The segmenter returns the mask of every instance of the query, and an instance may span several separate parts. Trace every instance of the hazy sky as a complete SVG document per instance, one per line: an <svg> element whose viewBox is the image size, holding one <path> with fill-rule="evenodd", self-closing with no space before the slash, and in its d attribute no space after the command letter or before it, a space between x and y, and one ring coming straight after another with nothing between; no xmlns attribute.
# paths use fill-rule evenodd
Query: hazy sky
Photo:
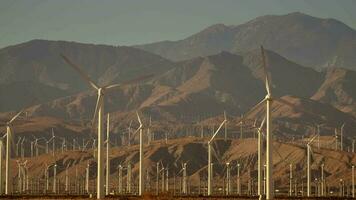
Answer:
<svg viewBox="0 0 356 200"><path fill-rule="evenodd" d="M90 43L96 43L118 45L128 45L146 43L164 40L178 40L197 32L206 27L216 23L223 23L229 25L236 25L245 22L258 16L269 14L283 14L298 11L314 16L326 18L335 18L356 29L356 0L99 0L0 0L0 47L19 43L34 39L66 40Z"/></svg>

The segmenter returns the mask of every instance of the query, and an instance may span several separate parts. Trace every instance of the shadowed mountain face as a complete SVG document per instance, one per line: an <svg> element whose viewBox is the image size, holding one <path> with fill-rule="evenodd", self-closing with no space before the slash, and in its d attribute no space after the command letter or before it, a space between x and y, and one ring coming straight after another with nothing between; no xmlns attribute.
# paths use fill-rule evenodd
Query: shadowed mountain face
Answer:
<svg viewBox="0 0 356 200"><path fill-rule="evenodd" d="M4 111L21 108L27 105L23 100L13 100L22 94L22 98L30 100L34 100L34 103L39 103L62 96L72 94L89 88L88 84L69 66L63 60L59 55L62 54L68 57L90 75L91 78L100 85L106 85L110 83L119 83L136 77L153 73L160 73L173 67L173 63L156 55L137 49L129 47L118 47L103 45L82 44L72 42L54 41L34 40L29 42L5 48L0 50L0 94L10 94L4 90L11 90L10 95L6 98L1 98L0 111Z"/></svg>
<svg viewBox="0 0 356 200"><path fill-rule="evenodd" d="M125 86L112 91L106 97L105 110L113 115L112 120L113 127L125 128L131 121L136 121L134 112L141 109L147 121L150 115L154 121L164 124L191 123L193 119L202 119L212 116L221 115L224 110L233 116L239 116L246 112L265 97L266 93L263 81L260 54L255 50L242 55L238 55L225 52L210 56L200 57L177 63L175 67L145 83ZM292 123L300 132L305 125L312 126L323 123L330 127L339 127L344 123L348 124L346 129L350 130L356 126L354 117L341 111L329 104L323 103L308 98L317 93L324 80L324 74L291 62L271 51L266 51L270 65L268 66L273 82L273 96L282 98L297 108L294 108L275 102L272 111L274 118L286 123ZM38 116L49 116L70 119L81 119L90 120L94 111L96 96L96 92L83 92L76 95L62 98L32 107L28 110L31 115ZM252 120L262 117L265 109L262 107L248 117ZM350 114L356 108L352 104ZM329 80L334 76L326 76ZM217 126L220 121L214 121ZM332 128L327 132L332 134ZM279 126L278 131L283 132Z"/></svg>
<svg viewBox="0 0 356 200"><path fill-rule="evenodd" d="M279 16L271 15L259 17L244 24L233 26L226 26L222 24L217 24L209 27L202 31L182 40L176 41L166 41L143 45L137 45L137 47L173 60L182 60L200 56L215 54L223 50L234 52L244 52L253 50L257 48L262 44L267 48L297 63L307 66L313 67L317 69L329 67L342 67L356 70L356 57L354 56L356 51L356 31L339 21L332 19L322 19L313 17L299 13L291 13Z"/></svg>
<svg viewBox="0 0 356 200"><path fill-rule="evenodd" d="M39 104L26 110L29 116L47 116L69 120L87 120L92 119L97 95L95 91L84 91L90 88L80 76L57 55L61 53L66 54L73 62L77 63L97 82L102 85L124 81L128 79L149 73L156 74L152 79L139 84L126 85L106 93L105 111L113 114L112 120L114 125L123 127L135 118L133 114L136 110L141 110L147 116L151 115L154 120L164 123L191 122L193 117L202 119L219 115L225 110L229 115L240 116L265 97L266 93L265 89L260 51L257 49L239 54L234 54L224 51L214 55L200 57L178 62L172 62L150 53L130 47L117 47L98 45L92 45L64 42L42 41L33 41L0 50L0 62L5 63L0 69L0 94L6 96L0 100L2 111L9 111L20 108L33 102ZM314 113L306 115L289 107L276 104L273 114L278 118L282 120L301 124L306 121L313 123L326 123L331 126L337 127L344 122L348 122L348 128L353 128L355 120L352 116L341 111L353 114L356 110L352 90L354 71L340 69L330 70L326 73L316 71L292 62L272 51L266 50L268 65L268 70L272 78L272 88L274 97L287 96L286 100ZM338 98L331 98L328 91L337 89ZM263 109L251 117L257 117L262 115Z"/></svg>
<svg viewBox="0 0 356 200"><path fill-rule="evenodd" d="M192 115L196 116L210 114L214 115L219 114L226 109L229 113L239 115L245 112L264 97L266 94L262 77L263 73L261 66L261 57L259 51L253 51L242 55L237 55L225 52L210 56L204 57L200 57L185 61L176 63L174 67L157 76L152 80L143 84L137 85L125 86L111 92L107 96L106 108L107 112L125 112L140 108L145 108L160 115L164 113L168 113L176 117L182 115ZM269 69L273 78L273 90L275 96L291 95L308 98L314 94L318 89L322 82L323 75L311 69L306 68L291 62L287 60L275 53L267 51L270 65ZM96 99L96 92L87 92L55 100L32 108L32 113L36 115L50 115L58 117L71 118L90 118ZM299 77L303 77L303 81L300 81Z"/></svg>

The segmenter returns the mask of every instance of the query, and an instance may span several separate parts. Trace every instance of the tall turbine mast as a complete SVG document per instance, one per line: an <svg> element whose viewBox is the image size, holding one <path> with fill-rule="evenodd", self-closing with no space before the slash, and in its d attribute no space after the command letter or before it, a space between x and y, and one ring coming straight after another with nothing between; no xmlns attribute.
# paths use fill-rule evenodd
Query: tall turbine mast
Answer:
<svg viewBox="0 0 356 200"><path fill-rule="evenodd" d="M272 177L273 173L273 163L272 156L273 148L272 150L273 140L272 136L271 127L272 123L271 108L273 101L276 101L280 103L306 113L314 114L310 112L294 105L280 98L273 97L272 94L270 84L271 86L271 82L267 72L267 63L265 53L263 46L261 46L262 65L265 78L266 96L262 101L258 103L242 117L241 117L237 123L238 124L246 118L251 113L256 110L260 107L266 102L266 199L268 200L273 199L273 181Z"/></svg>
<svg viewBox="0 0 356 200"><path fill-rule="evenodd" d="M7 125L6 131L7 129L6 138L7 136L6 146L6 150L5 176L5 195L9 195L11 193L12 179L10 178L11 172L10 160L11 154L12 145L13 141L12 137L13 132L12 131L12 123L22 114L23 110L22 110L16 114L11 120L7 122L6 127Z"/></svg>
<svg viewBox="0 0 356 200"><path fill-rule="evenodd" d="M139 130L139 141L140 139L139 148L139 196L141 196L143 192L143 129L142 131L143 126L142 122L138 113L139 112L136 112L139 124L140 124L139 128L136 130Z"/></svg>
<svg viewBox="0 0 356 200"><path fill-rule="evenodd" d="M263 195L262 188L263 181L262 178L262 160L263 144L262 127L263 127L265 122L265 118L264 118L259 128L257 129L258 133L258 193L259 199L263 199L264 193Z"/></svg>
<svg viewBox="0 0 356 200"><path fill-rule="evenodd" d="M3 161L2 163L3 157L3 146L4 146L3 142L3 138L0 138L0 195L4 194L3 193L3 184L2 173L2 169Z"/></svg>
<svg viewBox="0 0 356 200"><path fill-rule="evenodd" d="M273 182L272 177L273 173L273 169L272 150L273 152L272 145L273 145L271 129L272 120L271 113L271 108L273 100L272 97L270 85L270 80L267 71L267 66L264 48L261 45L262 62L264 71L265 79L265 84L267 93L266 98L266 168L267 166L266 173L266 199L268 200L273 199Z"/></svg>
<svg viewBox="0 0 356 200"><path fill-rule="evenodd" d="M106 149L106 185L106 195L109 195L110 185L109 187L110 177L110 160L109 156L110 152L110 115L108 112L107 117L107 126L106 128L107 132Z"/></svg>
<svg viewBox="0 0 356 200"><path fill-rule="evenodd" d="M221 123L219 127L215 132L211 138L208 142L208 195L210 196L212 193L211 183L212 179L212 170L211 166L212 160L211 149L212 151L211 147L212 148L211 144L216 136L219 132L220 130L226 122L226 120L227 122L226 117L222 123Z"/></svg>
<svg viewBox="0 0 356 200"><path fill-rule="evenodd" d="M307 197L310 197L311 195L311 168L310 164L312 163L310 163L311 157L311 146L310 146L311 144L317 136L316 134L315 136L311 138L309 142L307 144Z"/></svg>

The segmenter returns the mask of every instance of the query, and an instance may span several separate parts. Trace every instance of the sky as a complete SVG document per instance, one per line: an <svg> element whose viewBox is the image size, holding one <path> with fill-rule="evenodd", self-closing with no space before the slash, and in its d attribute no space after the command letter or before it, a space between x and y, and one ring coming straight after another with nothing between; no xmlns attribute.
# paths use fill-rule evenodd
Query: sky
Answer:
<svg viewBox="0 0 356 200"><path fill-rule="evenodd" d="M258 16L271 14L279 15L297 11L310 15L323 18L336 18L356 30L356 0L99 0L0 0L0 48L28 41L34 39L63 40L87 43L118 45L131 45L148 43L165 40L179 40L195 33L213 24L222 23L229 25L237 25L248 21Z"/></svg>

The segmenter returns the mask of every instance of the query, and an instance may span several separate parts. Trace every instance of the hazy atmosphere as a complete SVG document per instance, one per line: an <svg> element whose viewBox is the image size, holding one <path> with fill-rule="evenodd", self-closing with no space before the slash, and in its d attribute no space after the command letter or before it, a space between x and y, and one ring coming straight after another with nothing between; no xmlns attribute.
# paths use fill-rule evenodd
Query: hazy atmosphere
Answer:
<svg viewBox="0 0 356 200"><path fill-rule="evenodd" d="M356 0L121 0L0 0L0 199L76 199L159 200L304 200L356 200L356 7Z"/></svg>
<svg viewBox="0 0 356 200"><path fill-rule="evenodd" d="M0 47L35 39L68 40L89 43L119 45L129 45L147 43L165 40L177 40L190 35L212 24L221 23L228 25L238 25L259 16L271 14L279 15L297 11L317 17L337 19L354 28L356 27L356 1L352 0L226 0L222 1L210 0L180 0L176 1L170 0L105 0L101 1L91 0L9 0L0 0Z"/></svg>

